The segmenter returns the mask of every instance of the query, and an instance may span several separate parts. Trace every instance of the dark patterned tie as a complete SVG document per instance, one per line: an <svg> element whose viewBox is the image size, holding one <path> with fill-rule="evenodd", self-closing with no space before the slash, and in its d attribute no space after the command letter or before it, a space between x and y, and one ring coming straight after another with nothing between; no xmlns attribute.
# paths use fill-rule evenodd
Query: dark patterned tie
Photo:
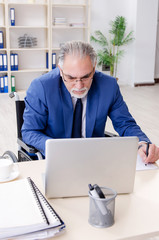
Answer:
<svg viewBox="0 0 159 240"><path fill-rule="evenodd" d="M72 138L81 138L82 134L81 135L82 123L82 110L83 108L81 99L77 99L77 100L74 112L73 123L72 134Z"/></svg>

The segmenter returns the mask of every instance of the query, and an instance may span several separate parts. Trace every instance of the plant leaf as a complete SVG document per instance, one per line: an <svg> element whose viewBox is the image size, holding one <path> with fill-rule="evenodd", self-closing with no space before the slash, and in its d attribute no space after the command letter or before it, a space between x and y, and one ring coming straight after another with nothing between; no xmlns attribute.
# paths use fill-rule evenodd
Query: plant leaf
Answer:
<svg viewBox="0 0 159 240"><path fill-rule="evenodd" d="M92 35L91 37L91 41L93 41L97 43L103 47L108 46L108 42L106 37L104 36L102 32L98 30L99 31L95 31L95 33L96 37Z"/></svg>

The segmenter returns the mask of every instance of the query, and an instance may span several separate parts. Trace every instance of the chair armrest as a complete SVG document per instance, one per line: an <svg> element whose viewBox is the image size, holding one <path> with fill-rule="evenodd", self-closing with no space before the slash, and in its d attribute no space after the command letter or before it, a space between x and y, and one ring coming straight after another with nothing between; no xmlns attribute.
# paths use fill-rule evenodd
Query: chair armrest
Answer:
<svg viewBox="0 0 159 240"><path fill-rule="evenodd" d="M118 137L118 135L107 131L104 132L105 136L106 137Z"/></svg>
<svg viewBox="0 0 159 240"><path fill-rule="evenodd" d="M26 143L23 142L21 138L17 138L17 143L24 149L29 153L36 153L39 151L37 149L31 146L26 144Z"/></svg>

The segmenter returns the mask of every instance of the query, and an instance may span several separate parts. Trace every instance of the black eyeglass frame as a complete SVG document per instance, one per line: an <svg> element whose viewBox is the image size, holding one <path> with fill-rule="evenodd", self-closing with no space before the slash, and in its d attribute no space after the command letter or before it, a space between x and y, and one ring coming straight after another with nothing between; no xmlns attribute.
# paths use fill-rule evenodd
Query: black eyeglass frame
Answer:
<svg viewBox="0 0 159 240"><path fill-rule="evenodd" d="M83 77L79 79L77 78L75 78L68 80L65 79L64 76L65 75L62 69L61 68L62 77L63 81L69 83L75 83L79 81L84 82L86 82L92 79L94 77L92 76L91 76L94 71L94 66L93 69L90 73L87 74Z"/></svg>

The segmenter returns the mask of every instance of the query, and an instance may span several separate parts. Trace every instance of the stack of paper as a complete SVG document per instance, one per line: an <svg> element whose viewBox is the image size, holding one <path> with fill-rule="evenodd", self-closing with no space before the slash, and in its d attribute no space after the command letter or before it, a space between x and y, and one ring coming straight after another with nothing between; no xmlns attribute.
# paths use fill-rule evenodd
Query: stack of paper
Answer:
<svg viewBox="0 0 159 240"><path fill-rule="evenodd" d="M14 182L6 183L0 185L0 216L1 214L0 221L0 239L12 238L19 239L23 234L23 239L40 239L45 238L56 235L63 231L65 227L64 223L61 219L56 213L52 207L41 193L34 183L29 177L25 179L19 180Z"/></svg>
<svg viewBox="0 0 159 240"><path fill-rule="evenodd" d="M55 25L66 25L67 23L67 22L66 18L62 17L55 17L53 23Z"/></svg>

